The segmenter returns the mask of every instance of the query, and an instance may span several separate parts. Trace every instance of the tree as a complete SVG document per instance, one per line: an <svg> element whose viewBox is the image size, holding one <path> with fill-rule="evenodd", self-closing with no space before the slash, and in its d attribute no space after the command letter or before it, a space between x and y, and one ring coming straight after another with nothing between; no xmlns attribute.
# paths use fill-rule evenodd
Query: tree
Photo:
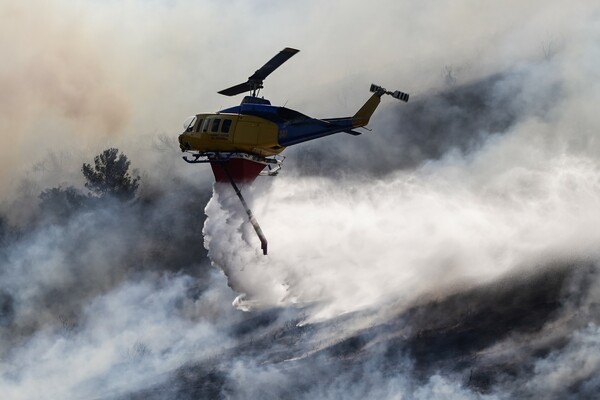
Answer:
<svg viewBox="0 0 600 400"><path fill-rule="evenodd" d="M62 187L48 189L43 191L39 196L41 201L40 206L41 213L47 217L53 218L59 221L66 220L75 212L81 209L84 205L86 197L78 190L71 186L63 189Z"/></svg>
<svg viewBox="0 0 600 400"><path fill-rule="evenodd" d="M85 186L99 197L111 196L123 201L133 199L138 188L139 176L132 177L129 173L130 160L123 154L119 154L119 150L115 148L106 149L94 159L94 168L89 164L83 164L82 170L83 174L87 181Z"/></svg>

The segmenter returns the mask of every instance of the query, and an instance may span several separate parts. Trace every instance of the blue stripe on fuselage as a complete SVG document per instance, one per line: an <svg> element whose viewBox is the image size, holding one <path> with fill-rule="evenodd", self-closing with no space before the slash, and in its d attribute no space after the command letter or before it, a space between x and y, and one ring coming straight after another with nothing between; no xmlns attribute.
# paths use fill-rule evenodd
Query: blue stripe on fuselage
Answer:
<svg viewBox="0 0 600 400"><path fill-rule="evenodd" d="M346 131L350 131L353 127L351 118L336 118L324 120L311 118L297 111L283 107L275 106L268 104L242 103L241 105L221 110L220 113L230 113L256 116L275 123L278 125L278 141L281 146L288 146L327 136L333 134Z"/></svg>
<svg viewBox="0 0 600 400"><path fill-rule="evenodd" d="M278 138L279 144L282 146L289 146L327 136L333 134L350 130L352 129L352 123L350 119L341 119L334 124L326 121L315 119L310 119L301 123L294 123L280 127Z"/></svg>

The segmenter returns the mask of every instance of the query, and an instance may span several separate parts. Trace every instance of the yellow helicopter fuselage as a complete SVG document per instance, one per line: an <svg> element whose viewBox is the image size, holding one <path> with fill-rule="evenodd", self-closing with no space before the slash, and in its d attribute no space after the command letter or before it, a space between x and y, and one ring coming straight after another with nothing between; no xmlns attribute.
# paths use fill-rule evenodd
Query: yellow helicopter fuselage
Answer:
<svg viewBox="0 0 600 400"><path fill-rule="evenodd" d="M284 48L244 82L220 91L224 95L231 97L248 91L252 95L245 96L240 105L221 110L216 113L201 113L188 118L184 123L184 132L179 135L179 143L182 151L190 153L192 158L182 157L188 163L210 163L216 182L229 182L239 198L260 240L263 254L267 255L267 241L255 218L245 202L237 183L251 183L259 175L276 176L281 168L284 157L278 156L286 147L342 132L357 136L362 133L353 129L366 126L379 103L382 95L386 94L405 102L409 100L409 94L398 91L392 92L372 83L370 89L373 94L353 116L321 119L313 118L283 106L272 106L269 100L257 96L258 92L263 86L263 80L299 50L291 48Z"/></svg>
<svg viewBox="0 0 600 400"><path fill-rule="evenodd" d="M265 157L278 154L286 148L278 143L279 126L275 123L258 116L226 113L216 113L214 114L197 114L183 133L178 137L183 150L194 150L202 152L236 152L252 154Z"/></svg>

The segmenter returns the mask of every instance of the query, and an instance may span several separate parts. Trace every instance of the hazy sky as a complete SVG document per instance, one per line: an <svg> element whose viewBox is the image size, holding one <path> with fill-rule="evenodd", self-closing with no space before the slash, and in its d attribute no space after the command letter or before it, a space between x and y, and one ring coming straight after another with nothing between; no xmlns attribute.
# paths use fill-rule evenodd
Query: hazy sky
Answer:
<svg viewBox="0 0 600 400"><path fill-rule="evenodd" d="M579 21L593 18L593 2L577 2L564 9L563 3L545 1L486 3L467 1L306 1L292 2L270 1L75 1L59 0L18 2L6 0L0 1L0 47L4 61L0 67L0 123L1 138L0 184L12 183L48 153L64 150L87 155L112 144L130 151L143 150L147 143L138 141L140 135L164 133L175 136L187 115L237 104L239 98L227 98L215 92L242 81L286 45L302 51L266 81L265 97L316 116L350 115L365 100L370 82L409 92L416 99L441 83L449 67L458 81L472 80L516 64L545 56L543 51L556 51L582 34Z"/></svg>

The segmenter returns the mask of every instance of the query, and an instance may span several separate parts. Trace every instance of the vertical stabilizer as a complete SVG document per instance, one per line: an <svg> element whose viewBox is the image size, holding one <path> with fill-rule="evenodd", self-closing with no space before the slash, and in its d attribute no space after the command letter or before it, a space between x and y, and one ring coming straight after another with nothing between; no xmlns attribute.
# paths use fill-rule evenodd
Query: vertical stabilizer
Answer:
<svg viewBox="0 0 600 400"><path fill-rule="evenodd" d="M385 94L391 95L393 97L404 102L408 102L409 98L409 94L399 91L393 91L395 92L388 91L380 86L371 83L370 91L374 93L352 118L352 123L353 127L361 127L367 125L372 115L380 103L381 96Z"/></svg>
<svg viewBox="0 0 600 400"><path fill-rule="evenodd" d="M367 125L369 122L370 118L380 103L380 98L383 93L374 93L352 118L352 127L359 127Z"/></svg>

